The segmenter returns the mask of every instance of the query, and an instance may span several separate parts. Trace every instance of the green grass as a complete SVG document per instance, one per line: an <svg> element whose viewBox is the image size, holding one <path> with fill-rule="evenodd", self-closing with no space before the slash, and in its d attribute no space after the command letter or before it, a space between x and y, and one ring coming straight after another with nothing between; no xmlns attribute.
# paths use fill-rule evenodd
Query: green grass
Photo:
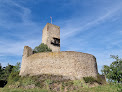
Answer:
<svg viewBox="0 0 122 92"><path fill-rule="evenodd" d="M27 89L15 88L10 88L12 89L8 88L0 88L0 92L49 92L45 89L41 89L37 88L31 89Z"/></svg>
<svg viewBox="0 0 122 92"><path fill-rule="evenodd" d="M17 72L17 74L12 73L14 74L11 74L11 76L9 76L7 85L3 88L0 89L0 92L122 92L122 84L117 84L113 83L109 84L106 84L106 82L102 81L101 77L96 78L90 77L84 77L84 79L78 80L74 80L64 79L63 76L52 75L46 74L35 76L30 76L20 77ZM97 87L92 87L95 86Z"/></svg>
<svg viewBox="0 0 122 92"><path fill-rule="evenodd" d="M114 84L107 84L105 85L101 85L96 87L88 88L80 88L70 91L67 92L122 92L122 85ZM45 89L38 88L30 89L25 89L17 88L13 89L7 88L0 88L0 92L50 92ZM53 92L52 90L51 92ZM64 92L63 90L62 92Z"/></svg>
<svg viewBox="0 0 122 92"><path fill-rule="evenodd" d="M86 92L122 92L122 89L119 89L121 88L115 85L106 84L108 85L104 85L95 87L88 89L90 88L85 89L88 91Z"/></svg>

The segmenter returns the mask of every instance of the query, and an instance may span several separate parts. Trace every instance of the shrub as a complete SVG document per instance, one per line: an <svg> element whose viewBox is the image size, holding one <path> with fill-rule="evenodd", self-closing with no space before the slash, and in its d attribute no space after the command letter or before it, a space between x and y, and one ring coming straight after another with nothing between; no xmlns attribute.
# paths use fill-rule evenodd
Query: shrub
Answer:
<svg viewBox="0 0 122 92"><path fill-rule="evenodd" d="M19 81L20 78L19 73L20 72L13 72L9 75L8 80L8 84L12 84L13 83Z"/></svg>
<svg viewBox="0 0 122 92"><path fill-rule="evenodd" d="M90 76L91 77L83 77L83 78L85 82L86 83L90 83L91 84L97 81L96 80L96 79Z"/></svg>
<svg viewBox="0 0 122 92"><path fill-rule="evenodd" d="M74 80L73 83L74 87L75 86L81 87L81 80Z"/></svg>
<svg viewBox="0 0 122 92"><path fill-rule="evenodd" d="M40 45L35 47L33 51L33 53L46 52L50 52L53 51L49 48L48 47L46 44L42 43Z"/></svg>
<svg viewBox="0 0 122 92"><path fill-rule="evenodd" d="M18 80L22 77L19 76L20 68L20 62L16 62L18 63L14 66L13 65L12 71L8 77L8 81L7 79L8 83L8 84L12 84L18 81L20 81Z"/></svg>
<svg viewBox="0 0 122 92"><path fill-rule="evenodd" d="M99 84L106 84L106 80L104 75L102 75L98 74L97 77L96 82Z"/></svg>
<svg viewBox="0 0 122 92"><path fill-rule="evenodd" d="M36 84L36 80L35 82L31 77L23 77L22 80L21 85L23 86L27 86L32 84Z"/></svg>
<svg viewBox="0 0 122 92"><path fill-rule="evenodd" d="M46 80L45 81L46 88L49 92L50 91L50 87L49 86L52 82L52 80L48 79Z"/></svg>
<svg viewBox="0 0 122 92"><path fill-rule="evenodd" d="M11 73L14 66L9 64L5 67L2 67L0 63L0 80L8 81L7 80L10 74Z"/></svg>

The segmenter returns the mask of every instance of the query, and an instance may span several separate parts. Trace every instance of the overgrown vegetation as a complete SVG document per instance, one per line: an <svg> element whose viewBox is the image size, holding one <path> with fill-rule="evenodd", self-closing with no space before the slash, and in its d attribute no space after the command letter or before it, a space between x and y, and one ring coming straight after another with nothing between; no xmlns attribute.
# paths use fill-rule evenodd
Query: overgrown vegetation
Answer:
<svg viewBox="0 0 122 92"><path fill-rule="evenodd" d="M103 75L106 75L106 79L107 78L109 82L115 82L122 83L122 59L117 56L111 55L111 59L112 58L116 60L109 65L111 66L104 65L102 70L101 71Z"/></svg>
<svg viewBox="0 0 122 92"><path fill-rule="evenodd" d="M6 67L2 67L1 63L0 65L0 87L4 87L6 84L8 80L8 78L11 73L14 66L13 65L9 65L9 63Z"/></svg>
<svg viewBox="0 0 122 92"><path fill-rule="evenodd" d="M92 76L88 77L83 77L83 80L86 82L84 83L88 83L92 84L96 82L96 83L101 84L106 84L106 80L101 77L104 76L99 74L98 73L97 78L91 77Z"/></svg>
<svg viewBox="0 0 122 92"><path fill-rule="evenodd" d="M42 43L40 45L35 47L33 51L33 53L46 52L50 52L53 51L49 48L48 47L46 44Z"/></svg>
<svg viewBox="0 0 122 92"><path fill-rule="evenodd" d="M96 79L92 77L83 77L83 78L86 83L90 83L91 84L97 81L96 80Z"/></svg>
<svg viewBox="0 0 122 92"><path fill-rule="evenodd" d="M117 92L122 92L122 89L119 87L122 87L122 85L120 84L114 85L116 84L105 84L107 85L102 85L94 87L88 88L84 87L86 88L81 88L83 87L75 89L74 89L70 91L69 91L65 89L66 90L62 90L60 91L60 88L59 91L58 90L57 92ZM49 92L47 89L36 88L30 89L16 88L0 88L0 92ZM53 92L55 92L57 91L52 91L50 91Z"/></svg>
<svg viewBox="0 0 122 92"><path fill-rule="evenodd" d="M36 88L32 89L28 89L18 88L12 88L14 89L10 88L0 88L0 92L49 92L47 91L49 90Z"/></svg>
<svg viewBox="0 0 122 92"><path fill-rule="evenodd" d="M4 87L8 81L11 82L11 83L15 81L18 81L19 79L20 63L18 62L15 66L11 65L8 64L6 67L2 67L1 63L0 66L0 87ZM10 80L11 80L12 81L10 81Z"/></svg>
<svg viewBox="0 0 122 92"><path fill-rule="evenodd" d="M52 92L57 92L62 91L60 92L69 91L77 90L83 88L87 88L96 86L96 82L98 87L98 85L100 85L97 79L92 77L84 77L83 79L79 80L71 80L66 78L66 77L55 75L45 74L34 76L30 76L20 77L17 73L17 72L15 73L11 73L11 74L8 79L9 79L8 81L8 85L7 83L6 88L16 88L31 89L35 89L39 88L41 89L45 89Z"/></svg>
<svg viewBox="0 0 122 92"><path fill-rule="evenodd" d="M12 71L12 70L14 66L13 65L9 65L9 63L6 67L2 67L1 63L0 65L0 80L4 80L7 81L8 77Z"/></svg>

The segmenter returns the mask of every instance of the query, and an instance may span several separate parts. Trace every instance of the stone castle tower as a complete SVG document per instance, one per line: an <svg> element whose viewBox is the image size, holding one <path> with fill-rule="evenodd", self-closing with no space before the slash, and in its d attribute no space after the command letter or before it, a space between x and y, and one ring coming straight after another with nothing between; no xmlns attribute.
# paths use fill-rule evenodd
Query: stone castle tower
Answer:
<svg viewBox="0 0 122 92"><path fill-rule="evenodd" d="M50 49L52 49L53 52L58 51L60 51L60 27L49 23L47 23L43 30L42 37L42 43L46 44Z"/></svg>
<svg viewBox="0 0 122 92"><path fill-rule="evenodd" d="M42 39L42 43L46 44L48 47L52 49L52 52L46 52L36 53L34 54L32 49L30 48L32 47L26 46L24 47L22 61L20 73L20 77L21 76L31 75L29 76L45 74L61 75L65 77L73 80L76 79L80 79L84 77L92 76L93 77L97 77L98 72L97 68L97 64L96 59L93 55L86 53L71 51L60 51L60 27L57 26L49 23L47 23L43 30Z"/></svg>

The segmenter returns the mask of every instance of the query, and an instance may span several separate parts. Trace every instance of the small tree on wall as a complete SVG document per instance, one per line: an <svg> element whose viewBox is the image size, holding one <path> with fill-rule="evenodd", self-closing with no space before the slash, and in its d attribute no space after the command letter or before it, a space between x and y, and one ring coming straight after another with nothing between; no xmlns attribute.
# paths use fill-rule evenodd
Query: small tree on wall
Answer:
<svg viewBox="0 0 122 92"><path fill-rule="evenodd" d="M42 43L40 45L35 47L33 51L33 53L46 52L50 52L53 51L49 48L48 47L46 44Z"/></svg>

